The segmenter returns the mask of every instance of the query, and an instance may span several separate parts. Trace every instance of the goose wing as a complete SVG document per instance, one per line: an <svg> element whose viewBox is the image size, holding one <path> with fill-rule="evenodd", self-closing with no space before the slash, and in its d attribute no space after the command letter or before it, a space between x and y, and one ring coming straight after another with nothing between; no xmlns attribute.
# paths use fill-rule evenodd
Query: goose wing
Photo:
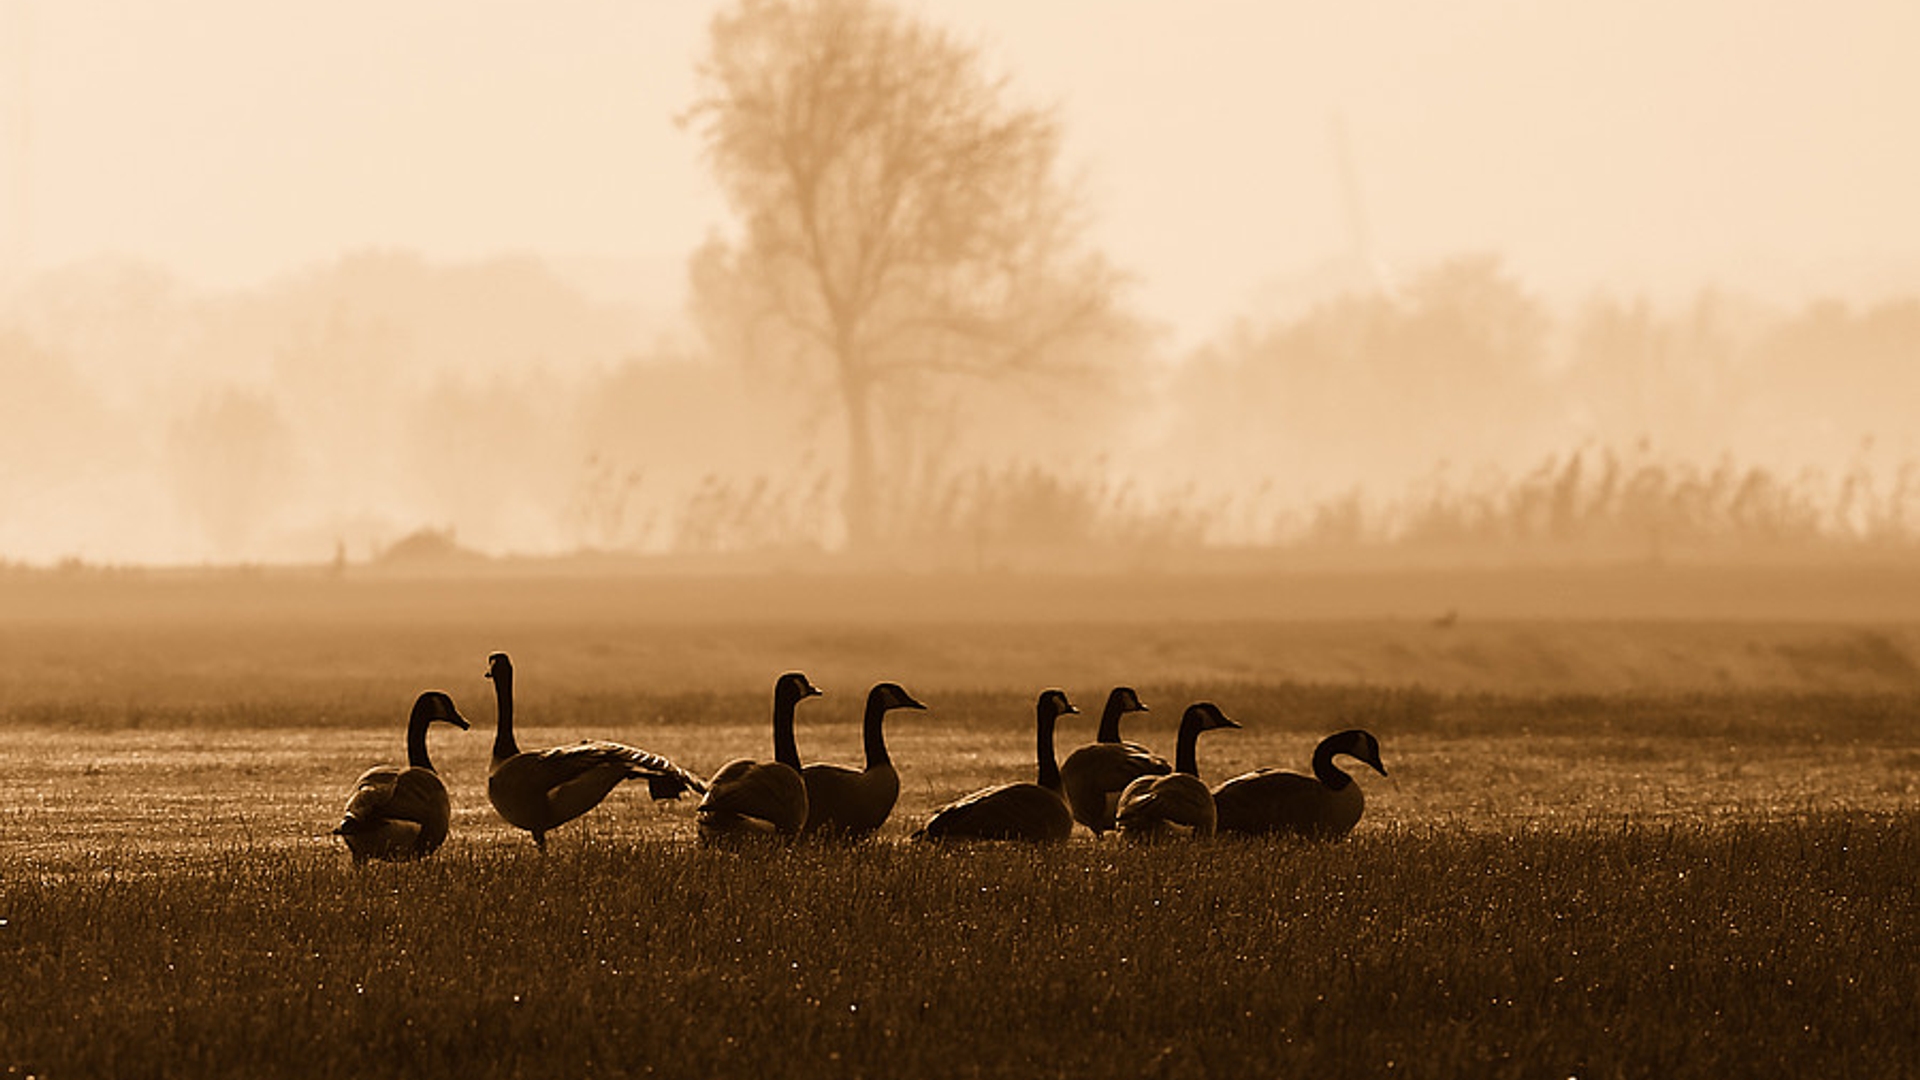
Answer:
<svg viewBox="0 0 1920 1080"><path fill-rule="evenodd" d="M654 799L674 799L689 791L704 793L707 789L705 782L663 756L620 743L601 740L590 740L522 756L530 762L521 768L548 793L597 771L620 770L622 779L644 778L648 781L649 793Z"/></svg>
<svg viewBox="0 0 1920 1080"><path fill-rule="evenodd" d="M1171 774L1173 765L1137 742L1087 744L1075 749L1060 766L1062 781L1074 818L1098 833L1113 829L1119 793L1140 777Z"/></svg>
<svg viewBox="0 0 1920 1080"><path fill-rule="evenodd" d="M815 764L801 769L808 801L807 833L823 831L859 836L872 833L885 823L898 799L899 779L897 771L890 764L859 770L839 765Z"/></svg>
<svg viewBox="0 0 1920 1080"><path fill-rule="evenodd" d="M1351 783L1336 792L1315 778L1273 767L1247 772L1223 782L1213 790L1219 830L1246 833L1295 833L1305 835L1334 836L1350 831L1361 815L1364 804L1359 785Z"/></svg>
<svg viewBox="0 0 1920 1080"><path fill-rule="evenodd" d="M1116 818L1119 829L1131 833L1158 833L1173 827L1190 831L1197 835L1212 835L1216 824L1216 810L1213 795L1198 778L1185 774L1175 773L1167 776L1142 777L1130 784L1120 796Z"/></svg>
<svg viewBox="0 0 1920 1080"><path fill-rule="evenodd" d="M437 849L447 836L450 818L450 805L445 786L433 770L380 765L362 774L349 798L342 820L333 832L345 838L357 861L368 858L403 859L428 854Z"/></svg>
<svg viewBox="0 0 1920 1080"><path fill-rule="evenodd" d="M1037 784L1019 783L984 789L944 806L915 834L915 838L1064 841L1070 835L1073 821L1070 811L1059 795Z"/></svg>
<svg viewBox="0 0 1920 1080"><path fill-rule="evenodd" d="M444 784L431 769L376 766L362 774L349 798L340 826L335 831L344 835L364 828L380 820L408 821L425 825L444 824L450 815L450 803Z"/></svg>
<svg viewBox="0 0 1920 1080"><path fill-rule="evenodd" d="M334 830L335 834L345 835L364 830L387 816L386 811L402 769L396 766L376 766L365 771L356 781L347 803L342 821Z"/></svg>
<svg viewBox="0 0 1920 1080"><path fill-rule="evenodd" d="M797 834L805 824L809 812L806 787L799 774L785 763L738 759L724 765L708 783L706 793L697 810L700 828L720 832L775 832L788 835Z"/></svg>

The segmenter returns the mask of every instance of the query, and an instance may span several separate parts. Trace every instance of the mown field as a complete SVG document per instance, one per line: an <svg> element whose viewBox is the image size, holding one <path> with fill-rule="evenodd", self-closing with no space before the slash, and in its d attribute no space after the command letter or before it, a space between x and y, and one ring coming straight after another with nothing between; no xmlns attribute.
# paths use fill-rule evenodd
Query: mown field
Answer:
<svg viewBox="0 0 1920 1080"><path fill-rule="evenodd" d="M1354 591L1350 618L1322 592L1309 612L1286 606L1300 584L1096 580L1026 584L906 581L296 581L269 578L0 583L0 1065L11 1076L589 1075L1140 1076L1280 1075L1545 1076L1914 1075L1920 1006L1920 621L1760 618L1521 617L1526 590L1483 617L1441 584ZM947 797L1031 773L1031 699L1042 686L1061 685L1090 713L1119 681L1135 684L1155 711L1130 721L1128 735L1168 748L1181 705L1209 697L1246 725L1202 740L1201 768L1212 779L1265 763L1302 766L1319 734L1359 724L1379 734L1391 778L1365 777L1369 812L1352 838L1336 845L1233 841L1139 849L1082 835L1061 849L927 849L903 837ZM546 857L494 819L483 790L493 708L483 660L495 648L515 656L523 746L617 737L709 773L730 756L766 754L768 693L779 671L804 669L829 695L801 706L799 741L808 759L856 761L860 699L873 680L898 679L932 707L888 727L904 790L894 820L874 844L741 853L700 849L688 804L654 806L633 789L555 834ZM476 730L435 729L433 752L455 800L455 835L426 863L355 870L327 834L359 769L400 758L407 705L426 687L451 692ZM1060 734L1062 752L1092 734L1085 716Z"/></svg>

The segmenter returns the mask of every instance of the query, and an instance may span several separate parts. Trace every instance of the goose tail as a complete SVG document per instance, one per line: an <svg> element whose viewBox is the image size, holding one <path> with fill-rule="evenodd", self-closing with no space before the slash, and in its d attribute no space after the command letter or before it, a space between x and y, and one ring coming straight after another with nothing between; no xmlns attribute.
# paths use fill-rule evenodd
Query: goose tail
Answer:
<svg viewBox="0 0 1920 1080"><path fill-rule="evenodd" d="M372 822L350 814L343 818L340 823L331 830L331 835L350 836L366 832L373 826Z"/></svg>
<svg viewBox="0 0 1920 1080"><path fill-rule="evenodd" d="M703 795L708 791L707 784L694 774L662 756L633 748L628 768L630 777L646 779L650 797L655 800L676 800L688 792Z"/></svg>

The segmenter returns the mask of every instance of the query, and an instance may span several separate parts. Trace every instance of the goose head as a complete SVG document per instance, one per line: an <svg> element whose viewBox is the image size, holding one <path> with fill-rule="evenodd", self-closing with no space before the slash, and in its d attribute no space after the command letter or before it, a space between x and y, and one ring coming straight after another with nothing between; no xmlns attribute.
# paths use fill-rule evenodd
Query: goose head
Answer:
<svg viewBox="0 0 1920 1080"><path fill-rule="evenodd" d="M1149 711L1147 706L1140 700L1134 688L1127 686L1115 686L1110 693L1104 711L1109 714L1120 715L1128 713Z"/></svg>
<svg viewBox="0 0 1920 1080"><path fill-rule="evenodd" d="M1382 762L1377 738L1369 732L1361 729L1350 729L1330 736L1323 740L1330 754L1346 754L1371 767L1382 776L1389 775Z"/></svg>
<svg viewBox="0 0 1920 1080"><path fill-rule="evenodd" d="M1209 701L1201 701L1189 705L1183 714L1182 729L1190 727L1197 733L1223 728L1240 728L1242 725L1223 714L1215 704Z"/></svg>
<svg viewBox="0 0 1920 1080"><path fill-rule="evenodd" d="M869 693L867 705L869 710L914 709L923 710L927 707L915 699L896 683L882 682L872 687Z"/></svg>
<svg viewBox="0 0 1920 1080"><path fill-rule="evenodd" d="M1048 689L1041 693L1037 701L1037 709L1040 715L1049 719L1068 714L1076 714L1080 711L1071 703L1064 691L1057 689Z"/></svg>
<svg viewBox="0 0 1920 1080"><path fill-rule="evenodd" d="M410 717L423 725L435 722L444 722L463 730L470 730L470 724L458 711L449 695L440 691L426 691L417 698Z"/></svg>
<svg viewBox="0 0 1920 1080"><path fill-rule="evenodd" d="M822 695L824 692L813 685L804 674L796 671L784 674L777 680L774 693L776 702L783 704L794 704L808 697Z"/></svg>
<svg viewBox="0 0 1920 1080"><path fill-rule="evenodd" d="M488 659L488 669L485 677L510 682L512 674L512 666L507 654L503 652L493 652Z"/></svg>

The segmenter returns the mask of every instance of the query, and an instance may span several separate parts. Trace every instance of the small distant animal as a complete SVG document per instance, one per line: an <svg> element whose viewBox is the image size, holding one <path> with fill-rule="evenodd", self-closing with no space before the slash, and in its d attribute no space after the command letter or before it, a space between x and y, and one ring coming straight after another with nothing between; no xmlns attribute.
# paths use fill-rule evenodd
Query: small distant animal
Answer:
<svg viewBox="0 0 1920 1080"><path fill-rule="evenodd" d="M1216 812L1213 795L1199 777L1197 763L1197 739L1203 732L1223 728L1240 728L1239 724L1223 714L1213 703L1204 701L1191 704L1184 713L1178 735L1174 771L1166 775L1143 776L1130 783L1119 797L1116 819L1119 830L1131 840L1153 840L1176 836L1210 837L1216 830Z"/></svg>
<svg viewBox="0 0 1920 1080"><path fill-rule="evenodd" d="M496 684L497 726L488 781L488 798L503 820L530 833L537 847L544 851L547 832L595 808L617 784L630 779L645 779L654 800L673 800L688 792L706 793L706 783L663 756L616 742L597 740L537 751L520 751L513 733L512 665L506 653L497 652L490 655L487 676Z"/></svg>
<svg viewBox="0 0 1920 1080"><path fill-rule="evenodd" d="M1070 837L1074 821L1063 791L1053 743L1057 717L1078 712L1062 690L1050 689L1042 692L1036 703L1036 743L1037 775L1035 783L1015 783L984 789L939 808L924 826L912 834L914 840L1019 840L1039 842L1062 842Z"/></svg>
<svg viewBox="0 0 1920 1080"><path fill-rule="evenodd" d="M402 767L387 765L372 767L360 775L347 802L344 816L332 832L343 839L357 866L371 859L400 862L430 855L442 845L450 829L450 801L446 787L429 759L426 734L432 723L446 723L466 731L470 726L445 692L428 691L419 695L411 710L407 731L408 766Z"/></svg>
<svg viewBox="0 0 1920 1080"><path fill-rule="evenodd" d="M1350 729L1327 736L1317 746L1312 757L1313 777L1267 767L1229 779L1213 789L1219 832L1255 835L1290 834L1317 839L1330 839L1347 835L1359 821L1364 811L1364 797L1358 784L1332 761L1338 755L1352 756L1386 777L1377 738L1365 730Z"/></svg>
<svg viewBox="0 0 1920 1080"><path fill-rule="evenodd" d="M794 730L795 709L801 700L822 694L800 671L782 674L775 682L772 717L774 760L764 761L742 758L727 762L708 780L708 790L695 813L700 839L710 842L741 836L797 837L808 822L808 794L801 772Z"/></svg>

